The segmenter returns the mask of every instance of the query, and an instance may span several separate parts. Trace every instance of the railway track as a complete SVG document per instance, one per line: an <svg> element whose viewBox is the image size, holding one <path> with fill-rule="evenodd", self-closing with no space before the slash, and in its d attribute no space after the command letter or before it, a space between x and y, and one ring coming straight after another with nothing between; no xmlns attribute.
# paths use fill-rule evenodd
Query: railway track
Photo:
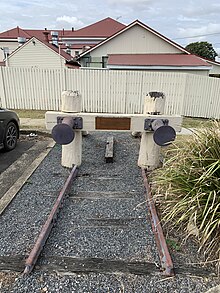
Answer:
<svg viewBox="0 0 220 293"><path fill-rule="evenodd" d="M77 167L70 172L59 165L60 148L55 147L32 177L32 181L26 184L5 212L0 219L1 229L5 231L2 235L3 241L0 245L0 271L13 271L30 273L35 264L33 275L43 271L49 274L67 275L76 274L125 274L141 276L159 276L163 273L173 275L169 260L167 266L161 262L161 253L157 247L153 232L156 226L151 227L150 208L146 203L146 197L144 183L140 169L136 166L138 142L134 139L125 135L116 137L115 154L115 161L111 164L106 164L104 159L105 145L105 136L96 134L86 138L83 152L86 153L85 159L77 175ZM175 267L175 273L181 275L213 276L211 272L197 267ZM36 194L30 194L31 189ZM14 230L16 234L13 238ZM55 226L51 229L54 222Z"/></svg>

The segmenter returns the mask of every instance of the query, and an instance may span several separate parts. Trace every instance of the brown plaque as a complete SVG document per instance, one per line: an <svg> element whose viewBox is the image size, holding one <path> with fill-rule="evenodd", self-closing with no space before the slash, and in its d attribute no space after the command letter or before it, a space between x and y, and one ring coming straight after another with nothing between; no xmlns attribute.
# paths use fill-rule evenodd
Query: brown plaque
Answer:
<svg viewBox="0 0 220 293"><path fill-rule="evenodd" d="M121 118L103 117L96 117L96 129L99 130L130 130L131 119L129 118Z"/></svg>

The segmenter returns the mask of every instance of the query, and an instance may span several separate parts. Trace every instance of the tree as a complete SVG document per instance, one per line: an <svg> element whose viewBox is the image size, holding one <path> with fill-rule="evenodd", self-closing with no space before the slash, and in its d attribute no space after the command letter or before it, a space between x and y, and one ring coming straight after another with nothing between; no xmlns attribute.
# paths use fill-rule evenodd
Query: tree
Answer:
<svg viewBox="0 0 220 293"><path fill-rule="evenodd" d="M211 44L207 42L194 42L189 44L185 47L190 53L195 54L202 57L209 59L214 61L216 56L218 55L215 51L212 45L213 44Z"/></svg>

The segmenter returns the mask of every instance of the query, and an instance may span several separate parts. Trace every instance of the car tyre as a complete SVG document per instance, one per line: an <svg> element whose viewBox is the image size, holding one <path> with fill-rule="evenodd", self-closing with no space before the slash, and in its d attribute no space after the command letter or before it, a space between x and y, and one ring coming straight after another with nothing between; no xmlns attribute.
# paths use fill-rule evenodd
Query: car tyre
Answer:
<svg viewBox="0 0 220 293"><path fill-rule="evenodd" d="M14 122L9 122L6 128L4 140L4 149L7 151L13 150L16 146L17 145L18 133L18 129Z"/></svg>

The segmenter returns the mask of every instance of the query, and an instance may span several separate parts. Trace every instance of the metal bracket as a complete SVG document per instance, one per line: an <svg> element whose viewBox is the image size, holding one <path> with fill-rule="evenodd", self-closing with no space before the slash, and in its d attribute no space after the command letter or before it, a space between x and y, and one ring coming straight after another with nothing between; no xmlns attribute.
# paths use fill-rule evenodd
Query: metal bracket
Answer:
<svg viewBox="0 0 220 293"><path fill-rule="evenodd" d="M144 121L144 130L147 131L154 131L152 127L152 123L160 118L156 119L152 119L146 118ZM167 125L169 124L169 120L167 119L159 119L162 120L163 124L163 125Z"/></svg>
<svg viewBox="0 0 220 293"><path fill-rule="evenodd" d="M73 124L73 129L82 129L83 127L83 121L82 117L70 117L72 118L74 123ZM64 118L65 117L58 116L57 119L57 124L61 124Z"/></svg>

